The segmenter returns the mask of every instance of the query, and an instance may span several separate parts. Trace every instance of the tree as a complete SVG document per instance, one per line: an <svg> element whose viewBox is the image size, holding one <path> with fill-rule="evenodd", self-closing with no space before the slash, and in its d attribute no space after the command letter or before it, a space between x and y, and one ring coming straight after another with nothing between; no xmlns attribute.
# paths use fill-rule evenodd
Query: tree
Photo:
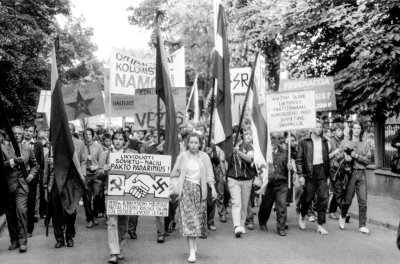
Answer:
<svg viewBox="0 0 400 264"><path fill-rule="evenodd" d="M211 58L210 54L214 45L213 34L213 25L212 2L207 0L192 1L188 0L183 0L179 1L175 0L171 1L163 0L148 0L142 2L137 6L128 8L132 13L128 19L130 24L149 30L154 30L155 26L155 16L158 11L164 12L162 30L166 34L170 49L170 51L174 51L174 47L185 46L186 54L186 65L187 87L193 84L196 74L198 74L198 82L199 90L209 90ZM150 43L151 47L155 45L155 36L154 33Z"/></svg>
<svg viewBox="0 0 400 264"><path fill-rule="evenodd" d="M335 75L338 105L341 112L349 112L367 115L383 114L387 116L393 114L398 114L400 108L399 83L399 6L398 1L348 0L319 1L315 0L281 1L268 0L260 1L238 1L227 1L231 4L232 20L236 33L238 50L242 52L235 56L236 61L245 61L255 49L259 49L266 55L267 61L274 66L280 60L284 67L291 71L291 77L312 77L328 75ZM277 85L269 80L270 85ZM280 68L275 67L272 73Z"/></svg>
<svg viewBox="0 0 400 264"><path fill-rule="evenodd" d="M96 48L90 40L92 33L91 29L82 28L82 20L73 21L71 17L70 27L62 28L56 24L55 16L60 14L68 17L70 13L70 4L68 0L48 0L26 1L18 0L14 1L0 0L0 7L0 62L0 72L1 98L5 103L11 118L17 124L31 122L35 119L40 89L50 89L50 63L48 59L50 57L51 47L56 35L59 34L61 41L59 56L60 75L66 80L81 78L88 76L92 79L99 75L100 65L91 54Z"/></svg>
<svg viewBox="0 0 400 264"><path fill-rule="evenodd" d="M28 1L11 1L2 0L0 3L0 28L2 33L0 35L0 80L2 99L9 110L10 117L18 123L23 120L32 121L34 117L35 110L37 102L38 92L41 88L46 86L47 64L46 60L49 49L49 36L55 31L53 20L56 14L69 14L69 1L59 0L52 1L48 0Z"/></svg>
<svg viewBox="0 0 400 264"><path fill-rule="evenodd" d="M94 81L102 79L103 73L103 66L96 58L93 53L97 50L97 46L90 40L93 35L93 28L84 26L85 19L82 17L77 18L69 16L66 23L62 26L58 25L57 29L59 40L59 49L57 53L57 62L61 78L64 84L65 83L73 82L79 80Z"/></svg>

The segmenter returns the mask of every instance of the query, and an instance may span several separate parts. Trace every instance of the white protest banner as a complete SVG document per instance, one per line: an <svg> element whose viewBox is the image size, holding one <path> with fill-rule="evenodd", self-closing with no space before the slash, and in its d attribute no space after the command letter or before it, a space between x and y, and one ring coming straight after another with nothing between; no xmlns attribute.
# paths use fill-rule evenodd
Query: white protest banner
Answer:
<svg viewBox="0 0 400 264"><path fill-rule="evenodd" d="M116 93L112 90L111 85L113 83L111 70L105 69L104 73L105 97L106 112L108 116L109 89L111 89L111 117L135 117L134 129L144 129L157 127L157 97L155 93L155 75L145 77L142 73L141 77L135 76L130 78L140 81L139 85L135 85L136 88L135 95L120 94ZM180 48L168 57L170 76L172 86L178 126L184 126L186 101L185 60L185 52L184 48ZM161 100L161 128L165 123L165 106ZM138 65L148 64L150 60L145 60L134 58ZM116 80L120 85L120 79Z"/></svg>
<svg viewBox="0 0 400 264"><path fill-rule="evenodd" d="M40 92L40 96L38 105L37 110L38 113L50 113L51 109L51 91L49 90L41 90Z"/></svg>
<svg viewBox="0 0 400 264"><path fill-rule="evenodd" d="M267 116L268 129L270 132L287 131L292 130L314 128L316 124L315 99L315 90L308 90L306 91L280 92L266 94Z"/></svg>
<svg viewBox="0 0 400 264"><path fill-rule="evenodd" d="M241 68L231 68L230 71L230 81L231 93L232 95L237 94L245 94L247 91L249 85L251 73L251 68L249 67L243 67Z"/></svg>
<svg viewBox="0 0 400 264"><path fill-rule="evenodd" d="M142 88L155 88L155 60L147 60L135 58L124 51L116 48L112 48L111 54L110 65L110 87L111 93L118 94L134 95L136 90Z"/></svg>
<svg viewBox="0 0 400 264"><path fill-rule="evenodd" d="M110 153L110 163L111 169L108 178L108 183L106 205L108 215L133 215L156 216L168 216L169 200L169 191L170 179L169 174L171 170L171 156L163 155L156 155L129 153Z"/></svg>
<svg viewBox="0 0 400 264"><path fill-rule="evenodd" d="M308 90L315 89L316 107L316 111L328 111L337 110L335 93L334 86L334 82L333 77L322 77L320 78L294 79L285 79L280 81L279 91L283 92L288 91L304 90Z"/></svg>
<svg viewBox="0 0 400 264"><path fill-rule="evenodd" d="M137 88L139 89L155 88L156 80L155 82L156 70L155 59L153 60L137 58L117 48L113 48L111 53L110 68L110 89L112 94L134 95ZM171 87L185 87L184 48L181 48L173 53L168 58L170 71Z"/></svg>
<svg viewBox="0 0 400 264"><path fill-rule="evenodd" d="M232 124L239 124L240 115L243 108L244 103L245 95L249 86L250 77L251 73L251 67L244 67L240 68L230 68L230 80L231 96ZM249 108L245 110L248 112L251 109Z"/></svg>

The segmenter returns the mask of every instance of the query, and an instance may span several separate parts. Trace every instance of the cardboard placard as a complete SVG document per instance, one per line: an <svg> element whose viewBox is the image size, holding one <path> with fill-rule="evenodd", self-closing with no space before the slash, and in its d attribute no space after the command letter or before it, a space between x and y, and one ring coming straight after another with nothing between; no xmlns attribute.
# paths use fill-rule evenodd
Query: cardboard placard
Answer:
<svg viewBox="0 0 400 264"><path fill-rule="evenodd" d="M110 153L110 162L111 170L108 177L108 194L106 200L107 215L132 215L155 216L168 216L169 200L169 191L170 179L169 175L171 170L171 156L165 155L157 155L130 153Z"/></svg>

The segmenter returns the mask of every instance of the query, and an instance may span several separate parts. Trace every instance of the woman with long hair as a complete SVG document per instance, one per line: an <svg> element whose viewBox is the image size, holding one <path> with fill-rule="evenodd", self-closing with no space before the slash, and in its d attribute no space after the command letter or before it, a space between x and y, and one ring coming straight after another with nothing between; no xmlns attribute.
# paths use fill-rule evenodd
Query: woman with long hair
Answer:
<svg viewBox="0 0 400 264"><path fill-rule="evenodd" d="M178 196L179 203L178 210L178 223L180 227L181 235L187 238L190 254L187 262L194 263L196 260L195 252L197 251L196 238L201 236L201 229L204 223L203 213L206 209L207 189L207 184L211 189L212 195L212 199L215 200L217 196L215 188L215 184L213 170L210 158L206 153L200 150L202 142L201 136L195 133L191 133L188 137L188 143L189 149L179 155L171 173L171 186L172 192Z"/></svg>
<svg viewBox="0 0 400 264"><path fill-rule="evenodd" d="M353 123L349 133L349 139L343 140L340 146L345 162L351 166L351 176L349 179L344 200L341 206L341 215L339 219L339 225L340 229L345 229L345 218L355 194L356 192L359 206L359 231L364 234L369 234L369 230L366 226L367 198L366 166L371 163L371 151L369 143L362 140L364 131L363 125L357 121Z"/></svg>

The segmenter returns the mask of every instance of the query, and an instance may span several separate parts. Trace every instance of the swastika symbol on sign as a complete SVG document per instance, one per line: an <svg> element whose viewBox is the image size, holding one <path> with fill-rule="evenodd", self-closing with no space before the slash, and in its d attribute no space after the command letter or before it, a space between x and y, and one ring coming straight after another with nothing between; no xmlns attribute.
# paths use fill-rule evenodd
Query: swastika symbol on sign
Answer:
<svg viewBox="0 0 400 264"><path fill-rule="evenodd" d="M161 178L160 178L156 181L157 185L157 186L153 184L152 186L156 192L157 190L159 194L163 193L168 186L166 182ZM158 190L161 189L159 192Z"/></svg>

